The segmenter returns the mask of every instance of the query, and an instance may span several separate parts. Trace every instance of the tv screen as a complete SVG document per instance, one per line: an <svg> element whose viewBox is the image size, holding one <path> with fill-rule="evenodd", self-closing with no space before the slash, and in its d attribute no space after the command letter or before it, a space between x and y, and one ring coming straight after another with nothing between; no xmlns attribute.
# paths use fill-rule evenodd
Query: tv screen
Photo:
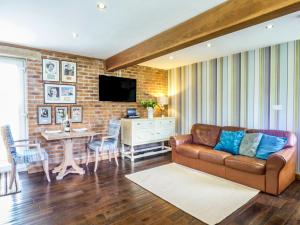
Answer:
<svg viewBox="0 0 300 225"><path fill-rule="evenodd" d="M136 102L136 79L123 78L119 77L100 75L99 78L99 101L105 101L124 102Z"/></svg>

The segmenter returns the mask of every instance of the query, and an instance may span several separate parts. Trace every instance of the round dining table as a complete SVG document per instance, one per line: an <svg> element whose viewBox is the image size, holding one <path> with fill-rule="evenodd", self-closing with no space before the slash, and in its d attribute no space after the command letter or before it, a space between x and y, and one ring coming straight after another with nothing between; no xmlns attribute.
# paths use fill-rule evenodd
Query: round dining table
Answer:
<svg viewBox="0 0 300 225"><path fill-rule="evenodd" d="M63 141L64 151L64 158L61 164L56 167L53 169L52 173L59 173L56 177L57 181L63 179L66 175L71 173L74 174L79 174L81 175L85 174L85 170L78 165L75 161L73 155L73 140L77 138L91 137L97 134L96 133L96 132L91 131L87 131L73 132L75 131L67 132L57 132L45 131L41 133L41 134L44 139L48 141L55 141L59 140Z"/></svg>

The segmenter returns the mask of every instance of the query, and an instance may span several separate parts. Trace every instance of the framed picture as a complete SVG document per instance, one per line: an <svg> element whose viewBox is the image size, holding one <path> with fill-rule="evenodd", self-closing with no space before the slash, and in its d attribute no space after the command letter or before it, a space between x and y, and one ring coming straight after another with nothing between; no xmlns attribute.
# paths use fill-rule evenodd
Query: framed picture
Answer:
<svg viewBox="0 0 300 225"><path fill-rule="evenodd" d="M52 124L52 107L50 106L38 106L37 114L38 124L39 125L45 125Z"/></svg>
<svg viewBox="0 0 300 225"><path fill-rule="evenodd" d="M71 62L63 61L61 62L62 78L62 82L67 82L76 83L77 79L77 66L75 62Z"/></svg>
<svg viewBox="0 0 300 225"><path fill-rule="evenodd" d="M59 81L60 74L58 73L60 72L59 67L59 62L58 60L48 59L43 59L43 80L46 81Z"/></svg>
<svg viewBox="0 0 300 225"><path fill-rule="evenodd" d="M49 84L44 84L44 100L45 104L75 104L76 102L76 87L73 85L67 85Z"/></svg>
<svg viewBox="0 0 300 225"><path fill-rule="evenodd" d="M71 118L73 123L82 123L83 119L83 107L81 106L72 106L71 109Z"/></svg>
<svg viewBox="0 0 300 225"><path fill-rule="evenodd" d="M68 115L68 107L64 106L65 107L55 107L55 123L57 124L61 124L63 121Z"/></svg>

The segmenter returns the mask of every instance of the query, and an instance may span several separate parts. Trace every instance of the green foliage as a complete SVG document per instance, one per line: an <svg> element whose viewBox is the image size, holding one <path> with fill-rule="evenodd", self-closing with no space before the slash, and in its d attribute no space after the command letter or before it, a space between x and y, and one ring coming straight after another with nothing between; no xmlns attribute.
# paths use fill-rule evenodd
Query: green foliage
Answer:
<svg viewBox="0 0 300 225"><path fill-rule="evenodd" d="M158 105L156 101L152 100L143 100L139 103L145 108L149 108L147 107L154 108Z"/></svg>

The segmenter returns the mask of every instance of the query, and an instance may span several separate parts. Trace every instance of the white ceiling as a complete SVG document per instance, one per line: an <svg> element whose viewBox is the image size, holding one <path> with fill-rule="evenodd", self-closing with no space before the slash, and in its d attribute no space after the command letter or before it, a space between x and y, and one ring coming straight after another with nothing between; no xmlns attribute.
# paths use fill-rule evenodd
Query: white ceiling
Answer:
<svg viewBox="0 0 300 225"><path fill-rule="evenodd" d="M0 0L0 42L4 42L32 47L58 51L105 59L140 42L153 36L225 1L223 0L112 0L24 0ZM107 9L103 12L98 11L96 6L99 1L103 2L107 5ZM73 32L79 33L79 37L75 39L71 36Z"/></svg>
<svg viewBox="0 0 300 225"><path fill-rule="evenodd" d="M206 47L208 42L201 43L172 53L149 61L141 64L142 65L164 69L168 69L190 64L210 59L228 55L253 49L263 47L294 40L300 39L300 11L254 26L214 39L210 40L211 46L210 48ZM264 29L267 24L272 24L275 26L270 30ZM172 60L168 59L171 55L174 59Z"/></svg>
<svg viewBox="0 0 300 225"><path fill-rule="evenodd" d="M52 50L105 59L136 44L180 23L225 1L225 0L120 0L38 0L0 0L0 42L16 44L37 48ZM214 39L209 41L212 45L211 49L206 47L207 42L196 45L149 61L141 64L142 65L166 69L172 68L248 50L293 40L300 39L300 11L280 18ZM102 12L96 9L96 4L101 1L107 5L107 9ZM275 27L271 30L266 30L265 26L271 23ZM75 31L80 36L75 39L71 36ZM171 54L175 58L172 60L168 59Z"/></svg>

